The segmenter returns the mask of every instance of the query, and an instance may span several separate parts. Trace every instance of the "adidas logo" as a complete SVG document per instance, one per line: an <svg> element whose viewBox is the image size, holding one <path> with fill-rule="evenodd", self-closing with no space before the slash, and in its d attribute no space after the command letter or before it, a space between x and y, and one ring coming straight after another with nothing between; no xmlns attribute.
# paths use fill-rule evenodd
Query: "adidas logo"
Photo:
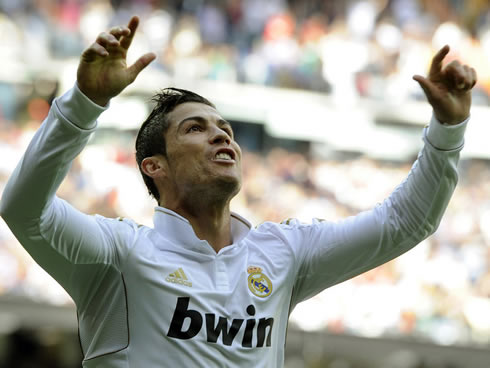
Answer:
<svg viewBox="0 0 490 368"><path fill-rule="evenodd" d="M181 268L180 268L170 274L164 279L168 282L184 285L190 287L192 287L192 282L188 281L188 279L183 269Z"/></svg>

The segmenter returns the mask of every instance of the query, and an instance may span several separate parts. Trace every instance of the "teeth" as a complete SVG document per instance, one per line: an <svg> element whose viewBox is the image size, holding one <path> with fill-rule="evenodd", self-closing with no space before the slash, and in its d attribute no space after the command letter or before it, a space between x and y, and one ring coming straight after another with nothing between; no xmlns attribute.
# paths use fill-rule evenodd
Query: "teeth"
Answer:
<svg viewBox="0 0 490 368"><path fill-rule="evenodd" d="M230 159L232 159L230 155L230 154L223 152L216 154L216 159L232 160Z"/></svg>

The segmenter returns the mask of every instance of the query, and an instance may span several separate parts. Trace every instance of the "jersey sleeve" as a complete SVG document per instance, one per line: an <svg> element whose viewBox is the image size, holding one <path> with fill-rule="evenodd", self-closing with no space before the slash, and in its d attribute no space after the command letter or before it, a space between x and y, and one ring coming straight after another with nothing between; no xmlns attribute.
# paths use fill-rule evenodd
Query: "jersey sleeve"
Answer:
<svg viewBox="0 0 490 368"><path fill-rule="evenodd" d="M457 166L460 151L463 146L463 136L467 121L455 126L443 126L433 118L429 127L424 128L424 145L407 177L392 193L389 197L372 209L338 222L331 222L314 220L312 224L302 224L295 220L280 224L278 230L283 241L287 242L294 253L295 273L292 301L292 308L299 302L308 298L327 288L380 265L398 256L412 248L436 230L458 181Z"/></svg>
<svg viewBox="0 0 490 368"><path fill-rule="evenodd" d="M91 101L75 87L62 96L54 100L48 116L36 133L5 187L0 205L0 213L16 237L37 263L49 273L73 296L76 288L75 284L83 283L85 269L93 273L93 268L83 266L97 264L118 267L126 250L120 245L128 243L135 231L135 225L129 222L107 219L100 216L89 216L77 210L68 203L55 195L56 191L70 168L72 161L84 147L96 127L96 119L104 109ZM95 275L87 276L87 280Z"/></svg>

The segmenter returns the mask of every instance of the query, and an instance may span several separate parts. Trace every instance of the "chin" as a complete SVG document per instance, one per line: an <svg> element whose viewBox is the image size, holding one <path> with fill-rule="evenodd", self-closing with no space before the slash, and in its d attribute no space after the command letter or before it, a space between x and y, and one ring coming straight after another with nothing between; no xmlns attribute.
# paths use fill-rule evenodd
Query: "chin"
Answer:
<svg viewBox="0 0 490 368"><path fill-rule="evenodd" d="M231 177L222 177L214 183L214 186L219 189L219 191L230 196L234 196L240 191L241 187L241 179L234 176L229 176Z"/></svg>

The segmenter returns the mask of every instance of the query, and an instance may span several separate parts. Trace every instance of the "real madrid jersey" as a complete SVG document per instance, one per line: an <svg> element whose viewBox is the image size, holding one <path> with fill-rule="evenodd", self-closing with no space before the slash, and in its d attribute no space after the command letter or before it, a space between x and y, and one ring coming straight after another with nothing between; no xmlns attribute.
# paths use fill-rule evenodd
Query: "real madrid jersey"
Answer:
<svg viewBox="0 0 490 368"><path fill-rule="evenodd" d="M206 241L197 238L189 222L177 213L161 207L155 209L153 228L140 226L128 219L111 219L83 214L54 195L72 161L83 148L96 125L96 119L103 109L94 104L76 88L54 101L48 117L36 134L5 188L1 204L1 213L15 235L35 260L64 287L76 303L84 367L124 368L181 367L283 367L287 318L296 304L331 286L381 264L410 249L436 229L457 181L456 167L466 122L454 127L446 127L433 120L424 133L425 144L406 180L382 203L371 210L335 223L318 220L306 225L293 220L282 223L265 223L255 228L238 215L232 214L233 243L216 253Z"/></svg>

